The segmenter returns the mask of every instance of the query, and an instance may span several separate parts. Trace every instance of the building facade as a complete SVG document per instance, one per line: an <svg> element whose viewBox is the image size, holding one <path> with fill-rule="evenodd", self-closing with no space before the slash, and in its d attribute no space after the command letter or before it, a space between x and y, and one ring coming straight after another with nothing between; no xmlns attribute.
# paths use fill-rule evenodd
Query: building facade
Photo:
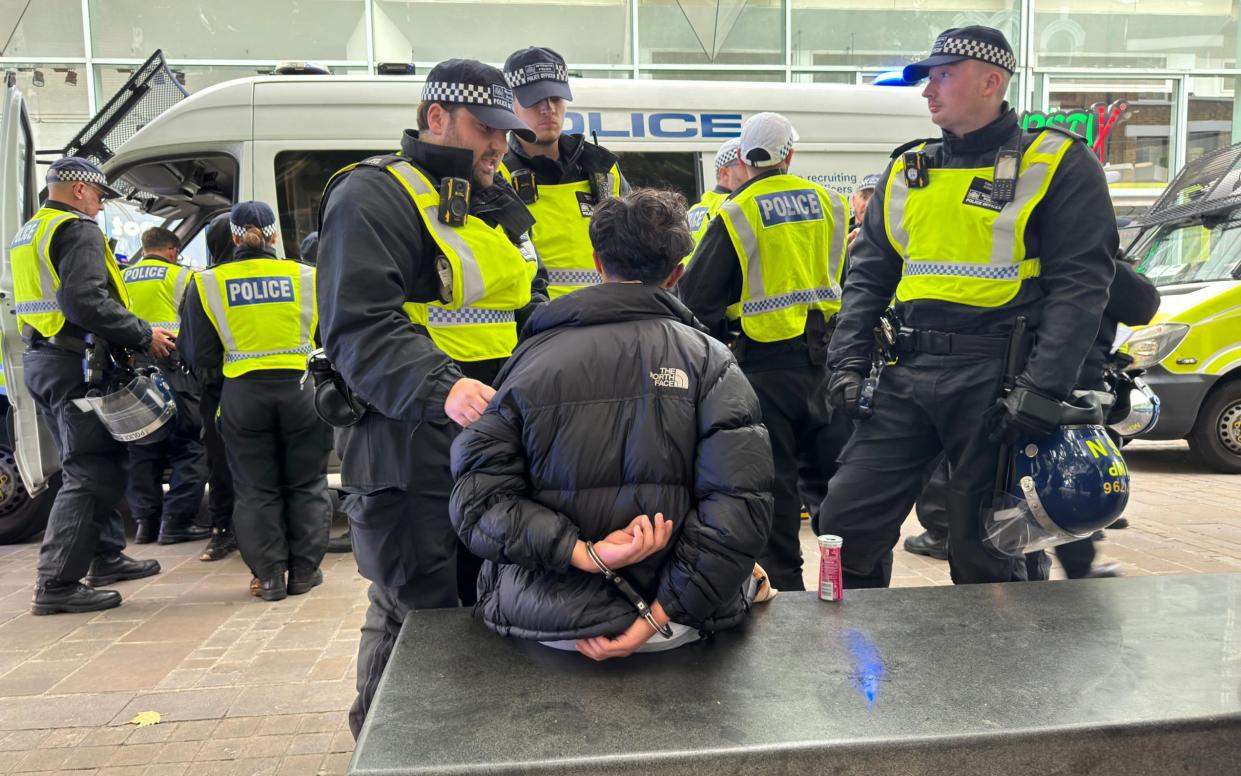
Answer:
<svg viewBox="0 0 1241 776"><path fill-rule="evenodd" d="M270 71L282 60L314 60L338 72L374 72L379 64L413 62L420 74L449 56L467 56L499 64L515 48L540 44L559 50L582 77L864 83L925 54L937 32L949 27L981 23L1003 29L1015 47L1020 65L1011 96L1030 122L1061 121L1087 135L1109 170L1119 200L1128 189L1149 196L1188 160L1237 140L1238 0L889 0L883 3L833 0L262 0L0 0L0 69L15 70L30 107L40 149L61 148L154 49L161 48L190 93L216 82Z"/></svg>

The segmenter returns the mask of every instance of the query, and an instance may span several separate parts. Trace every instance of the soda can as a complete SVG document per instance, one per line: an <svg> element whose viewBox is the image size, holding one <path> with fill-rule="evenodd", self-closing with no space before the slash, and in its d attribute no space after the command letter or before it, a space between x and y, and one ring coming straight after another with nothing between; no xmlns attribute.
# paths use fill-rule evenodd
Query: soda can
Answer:
<svg viewBox="0 0 1241 776"><path fill-rule="evenodd" d="M843 584L841 554L843 541L841 537L833 535L822 535L817 537L820 551L819 596L820 600L833 602L842 600L843 594Z"/></svg>

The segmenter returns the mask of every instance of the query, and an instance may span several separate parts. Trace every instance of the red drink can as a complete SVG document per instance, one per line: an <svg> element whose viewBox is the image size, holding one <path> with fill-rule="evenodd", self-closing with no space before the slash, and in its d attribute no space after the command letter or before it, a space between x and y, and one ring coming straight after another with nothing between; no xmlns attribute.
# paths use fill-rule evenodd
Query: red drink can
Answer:
<svg viewBox="0 0 1241 776"><path fill-rule="evenodd" d="M819 596L820 600L833 602L842 600L843 594L842 564L841 557L843 542L842 537L831 535L822 535L817 537L820 551Z"/></svg>

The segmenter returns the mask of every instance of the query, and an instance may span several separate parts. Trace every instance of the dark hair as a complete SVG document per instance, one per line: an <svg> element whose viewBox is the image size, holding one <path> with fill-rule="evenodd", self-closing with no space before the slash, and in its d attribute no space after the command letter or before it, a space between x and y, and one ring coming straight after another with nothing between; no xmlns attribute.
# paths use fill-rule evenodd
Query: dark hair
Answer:
<svg viewBox="0 0 1241 776"><path fill-rule="evenodd" d="M590 239L604 269L611 278L655 285L663 282L683 259L692 252L694 245L687 219L685 198L675 191L639 188L617 198L607 200L595 208L589 227Z"/></svg>
<svg viewBox="0 0 1241 776"><path fill-rule="evenodd" d="M429 121L428 117L429 109L433 104L440 104L451 116L462 105L453 104L437 103L433 101L423 101L418 104L416 119L416 124L419 131L424 132L429 129Z"/></svg>
<svg viewBox="0 0 1241 776"><path fill-rule="evenodd" d="M178 250L181 246L179 238L170 230L160 227L150 227L141 234L141 247L145 251L171 249Z"/></svg>

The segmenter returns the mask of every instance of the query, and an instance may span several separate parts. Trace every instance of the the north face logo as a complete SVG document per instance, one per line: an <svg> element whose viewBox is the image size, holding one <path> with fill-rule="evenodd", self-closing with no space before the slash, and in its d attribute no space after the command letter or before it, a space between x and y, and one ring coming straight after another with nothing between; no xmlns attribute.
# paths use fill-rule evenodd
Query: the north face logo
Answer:
<svg viewBox="0 0 1241 776"><path fill-rule="evenodd" d="M653 384L658 387L669 388L684 390L689 390L689 380L687 375L683 370L676 368L662 368L657 372L651 372L650 375Z"/></svg>

